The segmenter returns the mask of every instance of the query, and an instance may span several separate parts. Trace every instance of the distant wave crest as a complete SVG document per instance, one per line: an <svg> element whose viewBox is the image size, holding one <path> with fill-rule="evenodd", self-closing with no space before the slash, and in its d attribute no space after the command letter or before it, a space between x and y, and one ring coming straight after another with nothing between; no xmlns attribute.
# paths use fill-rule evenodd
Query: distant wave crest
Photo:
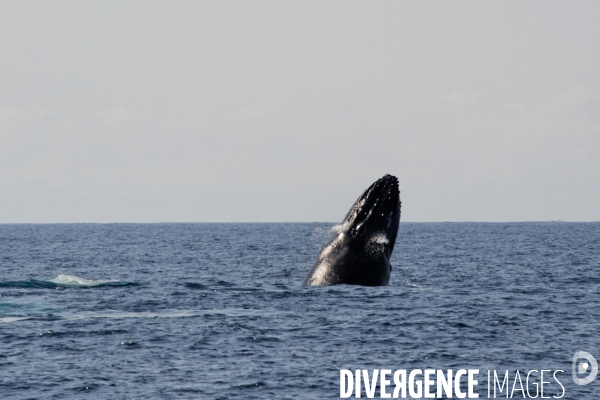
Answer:
<svg viewBox="0 0 600 400"><path fill-rule="evenodd" d="M61 274L55 278L47 281L34 279L17 281L8 281L0 282L0 288L30 288L53 289L63 287L78 287L83 288L106 287L114 287L139 285L139 283L116 280L90 280L71 275Z"/></svg>

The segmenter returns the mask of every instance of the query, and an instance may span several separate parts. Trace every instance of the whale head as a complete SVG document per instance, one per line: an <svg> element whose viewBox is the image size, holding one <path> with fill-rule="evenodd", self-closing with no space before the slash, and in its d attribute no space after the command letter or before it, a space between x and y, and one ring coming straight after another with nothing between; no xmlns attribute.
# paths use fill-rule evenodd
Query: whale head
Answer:
<svg viewBox="0 0 600 400"><path fill-rule="evenodd" d="M347 214L342 225L344 233L355 240L363 240L378 244L383 245L387 258L391 256L397 236L401 205L398 179L391 175L385 175L370 186L356 201Z"/></svg>
<svg viewBox="0 0 600 400"><path fill-rule="evenodd" d="M333 285L343 283L370 286L388 285L390 279L391 269L390 259L396 239L399 225L400 211L400 194L397 177L386 175L370 186L356 201L350 209L343 222L335 227L336 236L321 250L313 267L304 280L304 285Z"/></svg>

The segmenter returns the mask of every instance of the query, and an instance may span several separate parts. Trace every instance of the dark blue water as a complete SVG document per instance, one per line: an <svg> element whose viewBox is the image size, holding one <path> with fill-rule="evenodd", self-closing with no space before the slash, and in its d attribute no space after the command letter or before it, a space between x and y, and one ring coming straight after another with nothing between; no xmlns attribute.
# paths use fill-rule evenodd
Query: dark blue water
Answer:
<svg viewBox="0 0 600 400"><path fill-rule="evenodd" d="M595 399L600 388L600 378L586 386L575 385L571 378L571 357L581 349L600 358L600 223L402 223L392 260L393 269L390 287L301 287L301 283L328 236L331 224L166 224L0 225L0 397L14 399L45 398L127 399L170 398L227 399L311 399L340 398L340 369L480 369L478 393L487 398L486 371L566 370L560 377L568 399ZM560 395L560 388L552 385L545 395Z"/></svg>

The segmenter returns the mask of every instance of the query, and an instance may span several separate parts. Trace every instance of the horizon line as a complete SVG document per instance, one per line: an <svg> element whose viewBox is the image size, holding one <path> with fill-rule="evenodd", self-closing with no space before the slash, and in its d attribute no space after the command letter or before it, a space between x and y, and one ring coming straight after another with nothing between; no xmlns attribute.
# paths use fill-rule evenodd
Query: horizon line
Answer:
<svg viewBox="0 0 600 400"><path fill-rule="evenodd" d="M93 225L126 224L318 224L339 224L344 221L339 221L335 222L331 221L165 221L143 222L132 222L115 221L111 222L0 222L0 225L74 225L78 224L82 225L87 224ZM496 224L509 223L598 223L599 221L577 221L555 220L525 220L503 221L471 221L467 220L461 221L452 221L400 221L401 224L406 223L431 224L448 223L492 223Z"/></svg>

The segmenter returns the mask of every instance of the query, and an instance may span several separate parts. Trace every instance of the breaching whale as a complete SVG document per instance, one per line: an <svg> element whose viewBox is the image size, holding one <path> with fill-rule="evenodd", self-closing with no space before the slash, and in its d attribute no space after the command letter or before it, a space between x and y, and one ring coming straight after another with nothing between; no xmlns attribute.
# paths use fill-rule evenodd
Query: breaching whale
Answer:
<svg viewBox="0 0 600 400"><path fill-rule="evenodd" d="M348 284L371 286L389 285L391 269L390 259L396 239L399 226L401 203L397 177L386 175L370 186L358 199L351 208L340 226L334 228L337 233L336 237L321 250L314 265L304 280L303 285L325 285Z"/></svg>

